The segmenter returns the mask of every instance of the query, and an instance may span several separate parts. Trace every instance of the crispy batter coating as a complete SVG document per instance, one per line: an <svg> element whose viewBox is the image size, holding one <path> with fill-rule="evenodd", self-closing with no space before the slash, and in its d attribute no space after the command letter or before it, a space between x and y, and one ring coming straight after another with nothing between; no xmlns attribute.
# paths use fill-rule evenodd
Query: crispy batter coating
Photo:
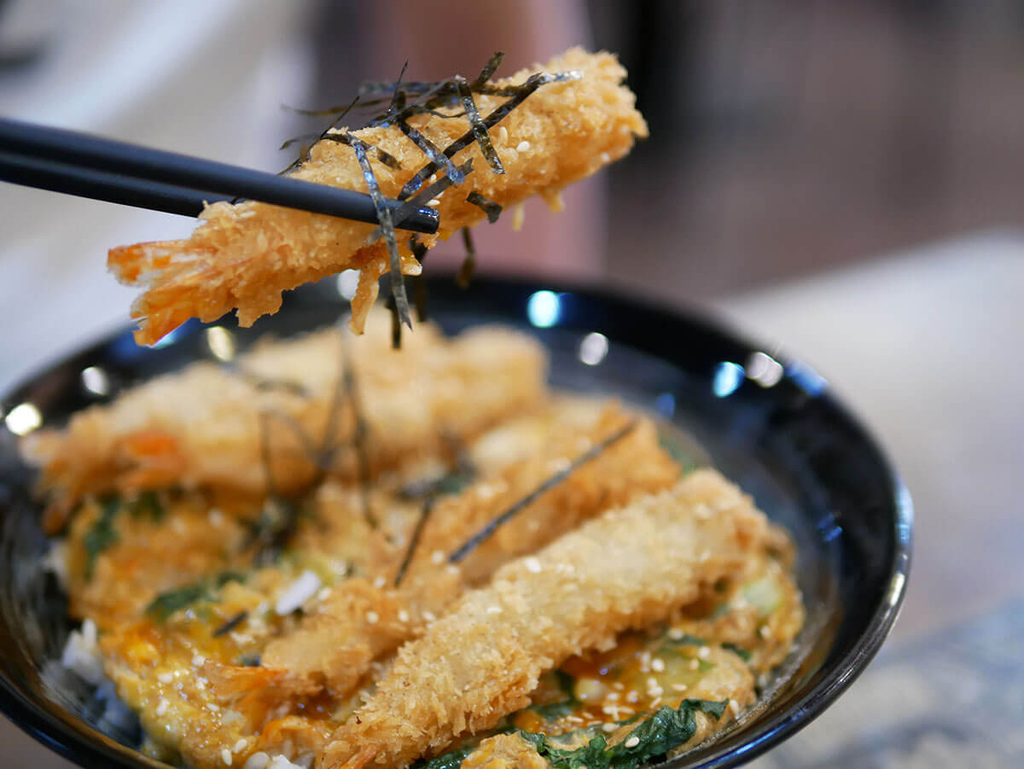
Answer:
<svg viewBox="0 0 1024 769"><path fill-rule="evenodd" d="M261 344L238 359L236 372L212 363L195 363L181 372L154 379L125 393L110 405L93 407L74 415L66 429L40 431L23 439L23 453L42 467L41 490L50 495L51 524L60 525L64 515L84 494L115 490L128 492L177 484L184 487L224 488L255 496L267 494L263 434L265 429L276 492L286 494L302 491L317 472L309 448L299 436L296 426L318 448L329 424L344 357L342 332L330 328L299 339ZM368 335L352 341L351 357L367 427L366 452L371 474L420 457L438 454L446 436L466 441L501 419L539 403L545 393L546 359L540 344L522 334L499 328L479 327L448 341L427 324L418 328L399 353L389 349L387 316L382 310ZM347 398L338 411L336 450L330 470L340 478L358 477L357 453L351 448L356 417Z"/></svg>
<svg viewBox="0 0 1024 769"><path fill-rule="evenodd" d="M461 595L467 583L480 583L511 558L534 551L607 508L621 505L640 496L668 488L679 478L679 469L660 446L654 423L644 419L634 430L533 502L463 564L463 570L447 564L447 556L480 529L579 455L630 423L630 416L617 406L610 406L593 428L569 432L538 455L515 463L496 477L479 482L458 496L440 502L430 518L400 588L375 586L367 579L351 579L337 587L316 613L307 618L300 629L269 644L262 656L263 666L284 670L298 691L307 692L311 686L323 685L335 696L344 696L359 682L373 660L390 653L422 630L432 616L439 616Z"/></svg>
<svg viewBox="0 0 1024 769"><path fill-rule="evenodd" d="M320 767L404 766L421 755L442 752L457 736L493 727L501 717L525 706L541 674L573 655L591 649L612 647L619 632L656 623L699 595L702 586L714 582L762 545L768 531L767 520L745 495L712 470L700 470L686 477L673 489L610 512L563 536L536 555L506 564L487 587L466 594L448 615L431 625L423 637L400 648L389 674L379 682L376 693L334 734L322 757ZM708 502L714 503L717 513L707 516Z"/></svg>
<svg viewBox="0 0 1024 769"><path fill-rule="evenodd" d="M281 292L351 267L362 271L353 305L352 328L358 332L377 293L377 279L389 269L388 252L382 239L368 245L372 225L253 202L217 203L206 208L203 222L188 240L146 243L111 249L107 265L121 283L145 288L132 307L132 317L140 323L136 341L152 344L193 316L209 322L236 308L243 327L280 308ZM621 84L627 74L611 53L590 54L576 47L542 66L518 72L497 85L521 84L534 71L556 72L579 71L580 79L542 85L488 134L506 172L502 175L493 174L475 143L454 156L456 165L472 158L474 170L463 184L439 195L440 230L437 235L420 237L428 247L485 218L484 210L466 200L471 190L506 208L537 194L554 202L560 190L629 153L636 138L647 136L647 126L635 106L635 96ZM382 193L393 198L426 162L426 157L396 125L355 130L353 134L399 159L400 170L373 162ZM293 173L296 179L365 191L366 184L351 146L323 140L312 148L310 160ZM441 118L426 115L408 121L437 146L446 147L470 128L462 117ZM421 267L409 251L406 237L399 237L403 274L418 274ZM476 96L479 111L484 117L506 100L502 97Z"/></svg>

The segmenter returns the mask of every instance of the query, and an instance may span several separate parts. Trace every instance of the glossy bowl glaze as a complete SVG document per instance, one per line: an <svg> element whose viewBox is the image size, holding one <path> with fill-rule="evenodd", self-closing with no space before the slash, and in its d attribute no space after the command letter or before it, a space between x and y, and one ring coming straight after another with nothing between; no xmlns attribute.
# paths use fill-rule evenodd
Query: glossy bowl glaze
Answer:
<svg viewBox="0 0 1024 769"><path fill-rule="evenodd" d="M737 767L797 731L832 703L872 659L895 621L905 589L911 549L912 510L908 494L873 440L831 395L826 381L805 365L740 339L706 321L597 290L567 288L526 281L479 279L468 292L454 288L449 277L429 279L431 317L450 333L480 323L502 323L530 330L551 350L551 384L569 390L617 395L678 425L697 441L707 458L754 497L761 508L792 532L799 548L798 579L809 611L796 652L774 677L757 707L713 741L666 766ZM39 527L40 508L31 498L33 474L17 457L16 438L5 425L0 430L0 707L17 725L66 757L88 767L164 766L137 753L139 728L111 723L91 689L53 671L69 630L65 601L53 578L40 565L47 543ZM190 322L153 349L138 348L126 330L54 365L0 400L6 424L22 430L34 407L47 425L62 423L74 410L114 397L121 388L211 355L203 325ZM286 335L327 325L347 309L330 281L289 294L281 312L245 330L223 321L241 349L263 333Z"/></svg>

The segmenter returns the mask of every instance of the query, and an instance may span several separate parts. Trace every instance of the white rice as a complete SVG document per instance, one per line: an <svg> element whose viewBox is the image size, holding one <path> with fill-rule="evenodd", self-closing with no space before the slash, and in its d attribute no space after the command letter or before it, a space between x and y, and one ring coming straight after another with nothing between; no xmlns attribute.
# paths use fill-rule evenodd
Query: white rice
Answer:
<svg viewBox="0 0 1024 769"><path fill-rule="evenodd" d="M315 596L322 586L320 578L312 571L306 570L278 596L275 607L275 612L280 616L288 615L300 607L307 601Z"/></svg>
<svg viewBox="0 0 1024 769"><path fill-rule="evenodd" d="M60 661L64 667L71 670L88 683L97 686L107 680L104 673L102 661L97 644L97 631L95 623L90 619L86 619L83 623L80 630L73 630L69 635Z"/></svg>

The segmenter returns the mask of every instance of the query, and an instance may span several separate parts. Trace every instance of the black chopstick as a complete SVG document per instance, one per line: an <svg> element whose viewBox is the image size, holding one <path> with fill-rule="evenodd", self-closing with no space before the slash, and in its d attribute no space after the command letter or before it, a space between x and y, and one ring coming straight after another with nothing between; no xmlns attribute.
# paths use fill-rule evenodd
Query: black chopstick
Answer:
<svg viewBox="0 0 1024 769"><path fill-rule="evenodd" d="M205 202L247 199L375 224L379 222L371 197L366 194L285 177L69 131L0 118L0 180L44 189L189 216L197 216ZM424 207L401 221L400 228L419 232L436 233L439 221L437 211ZM401 201L385 200L385 205L395 212L403 205Z"/></svg>

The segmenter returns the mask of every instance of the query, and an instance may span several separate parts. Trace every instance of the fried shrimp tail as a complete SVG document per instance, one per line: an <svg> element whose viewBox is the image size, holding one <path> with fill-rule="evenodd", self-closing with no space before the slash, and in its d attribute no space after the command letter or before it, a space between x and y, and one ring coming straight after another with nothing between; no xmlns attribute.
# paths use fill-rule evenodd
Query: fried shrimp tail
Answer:
<svg viewBox="0 0 1024 769"><path fill-rule="evenodd" d="M440 753L459 736L491 728L504 716L527 705L542 673L587 650L612 648L619 633L663 621L759 548L770 531L767 520L742 493L714 471L704 470L691 474L672 489L609 512L558 539L539 553L504 565L487 587L466 594L450 613L430 626L423 637L402 647L389 671L365 705L335 732L320 761L322 769L364 766L401 767L424 755Z"/></svg>
<svg viewBox="0 0 1024 769"><path fill-rule="evenodd" d="M210 322L234 309L243 327L280 308L281 292L349 268L361 270L359 286L353 302L352 329L361 333L367 312L377 294L377 280L390 269L389 249L380 238L370 244L372 225L249 201L237 204L215 203L204 210L202 223L188 240L136 244L110 250L107 265L119 282L144 289L130 312L139 325L135 340L150 345L193 316ZM572 73L572 77L543 84L503 117L487 134L504 172L495 174L475 141L452 153L451 161L462 168L470 160L474 172L436 196L441 228L436 235L419 237L425 248L483 220L488 212L472 200L486 200L488 206L508 207L536 195L554 201L562 188L593 173L630 152L636 137L647 136L647 126L635 106L635 97L622 83L626 74L613 55L573 49L540 68L547 73ZM375 149L372 171L383 196L395 198L429 161L411 132L438 148L454 148L471 127L461 108L444 108L444 115L426 113L410 116L406 130L391 121L352 131L336 129L312 147L309 158L292 174L297 179L367 192L367 183L350 136ZM474 94L475 105L484 118L501 110L508 96ZM399 238L400 271L407 275L418 275L421 268L405 238ZM492 93L523 84L536 70L525 70L493 84Z"/></svg>

